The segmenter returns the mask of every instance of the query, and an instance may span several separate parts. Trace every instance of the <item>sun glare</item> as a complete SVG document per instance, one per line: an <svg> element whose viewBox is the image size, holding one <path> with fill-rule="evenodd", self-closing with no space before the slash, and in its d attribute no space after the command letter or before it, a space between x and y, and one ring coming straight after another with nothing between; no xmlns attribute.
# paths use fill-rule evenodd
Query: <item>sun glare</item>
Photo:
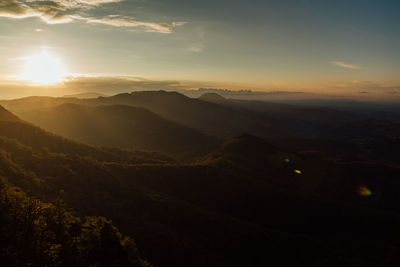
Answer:
<svg viewBox="0 0 400 267"><path fill-rule="evenodd" d="M45 52L40 53L42 54L35 55L28 58L23 72L21 76L22 79L30 81L34 83L43 84L49 84L59 82L65 77L65 73L62 66L61 62L55 57Z"/></svg>

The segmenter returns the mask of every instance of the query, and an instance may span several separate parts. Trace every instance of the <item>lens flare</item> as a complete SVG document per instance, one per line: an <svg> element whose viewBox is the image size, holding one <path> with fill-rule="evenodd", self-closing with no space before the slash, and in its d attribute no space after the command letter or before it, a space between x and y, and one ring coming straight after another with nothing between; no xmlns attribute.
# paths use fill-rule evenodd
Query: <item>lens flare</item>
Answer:
<svg viewBox="0 0 400 267"><path fill-rule="evenodd" d="M286 163L290 163L291 162L290 158L285 158L285 160L284 160Z"/></svg>
<svg viewBox="0 0 400 267"><path fill-rule="evenodd" d="M357 193L361 196L370 196L372 195L372 191L370 189L365 186L358 186L357 191Z"/></svg>

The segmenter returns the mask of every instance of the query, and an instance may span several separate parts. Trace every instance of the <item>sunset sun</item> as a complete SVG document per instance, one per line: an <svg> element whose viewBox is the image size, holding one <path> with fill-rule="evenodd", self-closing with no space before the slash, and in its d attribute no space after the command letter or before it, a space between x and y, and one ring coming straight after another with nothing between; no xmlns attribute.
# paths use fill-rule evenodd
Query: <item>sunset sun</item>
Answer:
<svg viewBox="0 0 400 267"><path fill-rule="evenodd" d="M62 65L59 59L45 52L43 52L40 54L28 57L21 76L22 80L27 80L35 83L42 84L50 84L54 83L59 82L65 77L65 73Z"/></svg>

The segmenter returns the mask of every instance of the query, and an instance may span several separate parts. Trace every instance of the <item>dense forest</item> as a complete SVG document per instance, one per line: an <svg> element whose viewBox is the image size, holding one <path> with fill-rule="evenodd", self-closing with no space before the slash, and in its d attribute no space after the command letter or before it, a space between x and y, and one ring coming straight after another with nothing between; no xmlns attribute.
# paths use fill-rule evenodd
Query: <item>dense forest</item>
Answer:
<svg viewBox="0 0 400 267"><path fill-rule="evenodd" d="M400 170L398 158L392 156L399 143L399 127L396 121L354 112L331 109L231 100L212 95L192 99L176 93L160 92L138 92L94 99L36 97L2 102L5 107L16 113L18 117L4 108L0 109L0 232L0 264L6 266L261 266L271 265L292 266L396 266L400 263L400 231L399 184ZM382 145L392 149L383 150Z"/></svg>
<svg viewBox="0 0 400 267"><path fill-rule="evenodd" d="M52 203L45 203L28 196L19 188L10 185L6 179L0 177L0 232L0 265L5 266L151 266L139 256L134 241L128 237L124 237L110 221L102 217L85 217L81 219L68 210L59 199Z"/></svg>

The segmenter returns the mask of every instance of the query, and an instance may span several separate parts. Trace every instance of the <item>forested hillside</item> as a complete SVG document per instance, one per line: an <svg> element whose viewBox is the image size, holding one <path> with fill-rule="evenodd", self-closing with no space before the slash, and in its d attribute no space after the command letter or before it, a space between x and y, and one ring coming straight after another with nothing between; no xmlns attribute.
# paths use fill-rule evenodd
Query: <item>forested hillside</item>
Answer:
<svg viewBox="0 0 400 267"><path fill-rule="evenodd" d="M151 266L139 256L134 242L131 238L122 236L118 230L110 221L100 217L86 217L82 219L70 212L61 202L56 200L52 203L45 203L28 196L19 188L10 185L6 179L0 177L0 265L5 266Z"/></svg>
<svg viewBox="0 0 400 267"><path fill-rule="evenodd" d="M400 221L397 190L400 171L397 167L359 161L352 162L287 151L252 135L242 135L226 139L206 155L192 162L181 163L162 154L97 147L81 144L49 133L9 115L3 115L9 119L0 121L0 174L3 178L2 221L2 236L7 237L10 229L25 240L26 236L25 226L35 230L25 246L17 245L18 251L8 238L3 239L1 250L7 263L15 259L40 265L47 262L67 266L71 263L82 266L96 263L101 266L118 266L147 264L144 258L156 266L261 266L278 263L285 266L299 266L378 265L384 263L395 267L399 262L398 225ZM30 206L34 206L36 219L30 224L18 221L28 217Z"/></svg>

